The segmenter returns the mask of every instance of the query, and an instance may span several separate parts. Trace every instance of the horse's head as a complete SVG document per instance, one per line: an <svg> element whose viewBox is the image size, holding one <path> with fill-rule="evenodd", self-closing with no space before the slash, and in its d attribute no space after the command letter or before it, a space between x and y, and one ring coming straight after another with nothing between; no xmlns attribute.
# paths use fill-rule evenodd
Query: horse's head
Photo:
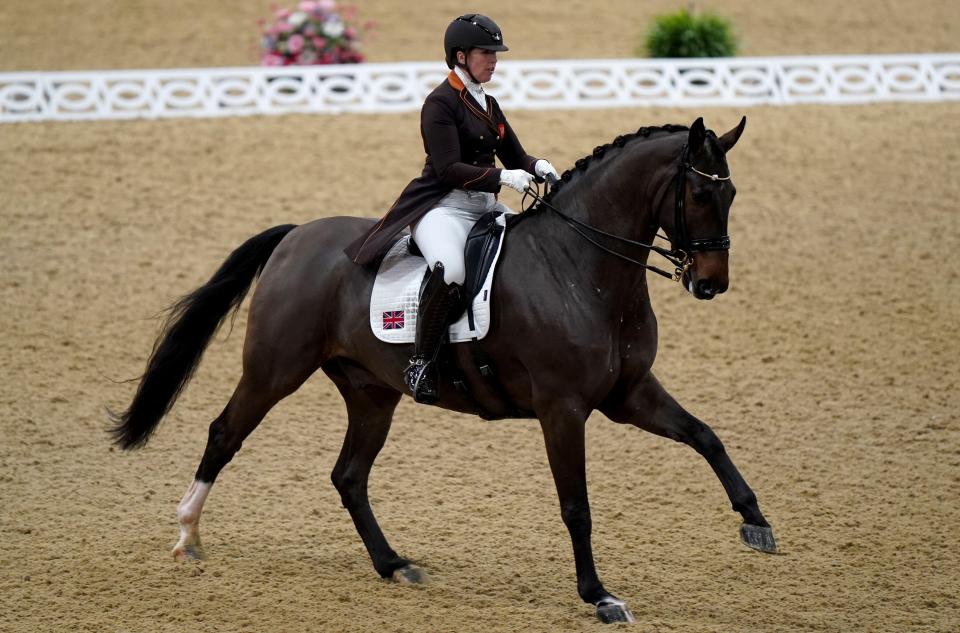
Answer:
<svg viewBox="0 0 960 633"><path fill-rule="evenodd" d="M681 284L698 299L710 299L726 291L729 283L728 270L728 251L730 244L727 229L729 210L736 192L726 159L726 154L736 143L744 130L746 122L745 116L738 126L719 137L712 131L705 128L702 118L698 118L690 128L678 171L675 197L672 201L673 212L666 211L663 224L675 250L682 251L687 257L683 270Z"/></svg>

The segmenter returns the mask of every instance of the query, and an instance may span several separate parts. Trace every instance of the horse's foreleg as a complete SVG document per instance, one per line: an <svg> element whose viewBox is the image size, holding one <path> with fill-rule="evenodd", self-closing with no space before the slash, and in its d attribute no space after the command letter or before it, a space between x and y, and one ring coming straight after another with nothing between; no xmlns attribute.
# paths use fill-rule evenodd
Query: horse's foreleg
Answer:
<svg viewBox="0 0 960 633"><path fill-rule="evenodd" d="M687 444L706 459L720 481L730 500L733 510L741 514L744 522L740 530L743 543L755 549L770 553L776 553L777 547L771 527L759 509L757 498L727 454L724 445L710 427L683 409L659 383L651 373L638 385L625 401L601 408L605 415L617 422L631 424L658 435Z"/></svg>
<svg viewBox="0 0 960 633"><path fill-rule="evenodd" d="M597 617L604 622L634 622L633 617L626 604L605 590L596 572L592 551L591 538L592 524L586 483L584 435L585 431L585 420L577 416L559 414L540 418L550 466L558 492L562 518L571 536L576 568L578 592L583 601L597 606Z"/></svg>
<svg viewBox="0 0 960 633"><path fill-rule="evenodd" d="M379 575L384 578L392 578L397 581L417 584L426 581L426 575L420 568L398 555L389 544L374 515L368 499L368 479L371 468L386 440L390 429L394 410L401 397L400 393L388 388L369 385L362 388L354 387L346 377L334 369L323 367L339 389L347 405L348 427L342 449L331 476L334 485L340 494L343 506L347 509Z"/></svg>

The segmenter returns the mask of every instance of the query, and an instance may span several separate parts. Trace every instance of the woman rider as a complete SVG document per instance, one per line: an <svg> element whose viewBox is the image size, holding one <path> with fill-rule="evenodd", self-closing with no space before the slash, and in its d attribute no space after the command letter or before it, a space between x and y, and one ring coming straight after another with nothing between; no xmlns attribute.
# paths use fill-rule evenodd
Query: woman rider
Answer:
<svg viewBox="0 0 960 633"><path fill-rule="evenodd" d="M413 239L432 269L420 297L416 330L415 352L403 376L417 402L430 403L437 402L436 358L455 306L460 305L460 288L465 279L464 248L468 232L477 219L487 211L513 212L495 198L502 184L523 193L535 176L558 175L551 163L526 154L495 99L485 94L481 85L490 80L495 69L498 51L507 51L500 29L490 18L476 13L457 17L447 28L444 37L445 58L451 73L426 99L421 111L421 132L427 157L422 175L410 182L390 210L378 224L345 250L358 265L377 264L403 227L410 226ZM506 169L495 168L494 157L498 157Z"/></svg>

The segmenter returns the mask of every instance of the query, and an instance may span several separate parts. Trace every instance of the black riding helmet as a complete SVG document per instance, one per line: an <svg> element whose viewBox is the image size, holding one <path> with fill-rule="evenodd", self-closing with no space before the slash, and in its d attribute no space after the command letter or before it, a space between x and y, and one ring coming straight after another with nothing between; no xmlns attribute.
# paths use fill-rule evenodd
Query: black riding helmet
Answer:
<svg viewBox="0 0 960 633"><path fill-rule="evenodd" d="M467 14L457 18L447 27L444 38L444 44L447 66L452 69L456 63L456 50L468 51L472 48L477 48L494 51L509 51L508 47L504 45L501 31L497 24L488 17L478 14Z"/></svg>

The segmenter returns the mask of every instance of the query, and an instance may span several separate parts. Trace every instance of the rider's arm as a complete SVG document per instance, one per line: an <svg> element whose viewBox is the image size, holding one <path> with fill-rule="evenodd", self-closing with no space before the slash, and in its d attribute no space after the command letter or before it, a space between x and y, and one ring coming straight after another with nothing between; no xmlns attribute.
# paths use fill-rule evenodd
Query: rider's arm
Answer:
<svg viewBox="0 0 960 633"><path fill-rule="evenodd" d="M535 175L535 165L538 159L526 153L519 140L504 116L497 102L493 100L494 119L503 125L504 133L496 153L502 164L509 169L521 169Z"/></svg>
<svg viewBox="0 0 960 633"><path fill-rule="evenodd" d="M476 166L463 162L458 130L450 106L440 99L428 98L421 111L421 131L426 149L436 174L443 183L457 189L465 189L483 191L496 193L500 191L500 169Z"/></svg>

